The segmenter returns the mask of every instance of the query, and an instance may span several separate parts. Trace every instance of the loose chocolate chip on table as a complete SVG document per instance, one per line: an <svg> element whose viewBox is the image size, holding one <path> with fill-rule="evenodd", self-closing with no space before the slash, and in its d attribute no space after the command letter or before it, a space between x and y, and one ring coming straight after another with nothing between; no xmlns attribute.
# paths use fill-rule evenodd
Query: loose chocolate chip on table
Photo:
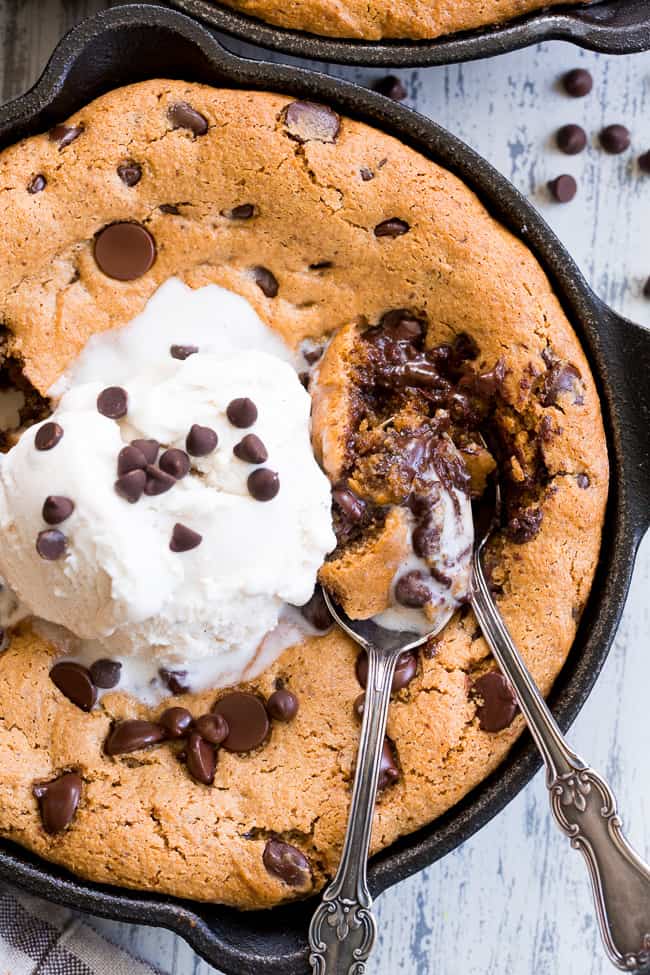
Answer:
<svg viewBox="0 0 650 975"><path fill-rule="evenodd" d="M42 513L43 520L50 525L58 525L67 519L72 513L74 509L74 502L69 498L62 496L48 496L45 501L43 506Z"/></svg>
<svg viewBox="0 0 650 975"><path fill-rule="evenodd" d="M186 440L186 448L189 455L197 457L206 456L213 452L217 446L218 442L218 435L212 428L205 426L194 424L187 435Z"/></svg>
<svg viewBox="0 0 650 975"><path fill-rule="evenodd" d="M572 97L583 97L591 92L593 85L593 79L589 71L579 68L570 71L564 75L563 84L566 93Z"/></svg>
<svg viewBox="0 0 650 975"><path fill-rule="evenodd" d="M120 387L114 386L105 388L97 397L97 409L99 413L111 419L119 419L125 416L128 410L128 396L127 391Z"/></svg>
<svg viewBox="0 0 650 975"><path fill-rule="evenodd" d="M148 462L146 457L140 449L131 444L123 448L118 455L117 474L121 476L135 470L144 470Z"/></svg>
<svg viewBox="0 0 650 975"><path fill-rule="evenodd" d="M158 455L159 447L159 443L154 439L136 439L132 441L131 445L139 450L144 456L148 464L154 464Z"/></svg>
<svg viewBox="0 0 650 975"><path fill-rule="evenodd" d="M431 599L431 588L426 578L423 573L417 570L413 570L401 576L397 581L395 587L395 599L402 605L412 608L423 608Z"/></svg>
<svg viewBox="0 0 650 975"><path fill-rule="evenodd" d="M260 464L265 462L268 458L268 452L264 444L259 437L254 434L247 434L240 442L233 447L233 453L239 459L248 463L255 464Z"/></svg>
<svg viewBox="0 0 650 975"><path fill-rule="evenodd" d="M267 502L271 500L278 494L280 486L279 475L275 472L267 468L258 468L250 474L247 480L247 485L249 492L254 499L261 502Z"/></svg>
<svg viewBox="0 0 650 975"><path fill-rule="evenodd" d="M132 187L138 184L142 176L142 168L138 163L131 161L127 161L117 166L117 173L119 177L126 186Z"/></svg>
<svg viewBox="0 0 650 975"><path fill-rule="evenodd" d="M159 743L165 739L165 730L158 724L143 720L131 719L116 723L105 740L104 751L108 755L126 754L146 748Z"/></svg>
<svg viewBox="0 0 650 975"><path fill-rule="evenodd" d="M381 760L378 784L378 791L382 791L394 784L399 780L400 774L395 757L394 746L390 739L386 737L383 744L381 756Z"/></svg>
<svg viewBox="0 0 650 975"><path fill-rule="evenodd" d="M156 257L156 244L150 232L143 225L133 222L117 222L104 227L96 236L94 246L94 256L99 269L110 278L125 282L134 280L144 275L152 266Z"/></svg>
<svg viewBox="0 0 650 975"><path fill-rule="evenodd" d="M285 123L288 135L300 143L315 141L334 143L340 130L340 118L332 109L324 105L308 101L295 101L286 108Z"/></svg>
<svg viewBox="0 0 650 975"><path fill-rule="evenodd" d="M395 101L403 101L407 96L407 91L401 79L393 75L389 75L375 81L373 85L374 90L383 95Z"/></svg>
<svg viewBox="0 0 650 975"><path fill-rule="evenodd" d="M412 651L407 651L399 656L393 679L391 689L394 694L407 686L417 674L417 655ZM367 685L368 669L368 659L365 651L361 651L357 657L355 668L358 682L365 689Z"/></svg>
<svg viewBox="0 0 650 975"><path fill-rule="evenodd" d="M142 496L144 492L147 480L147 476L143 470L134 470L117 479L114 486L116 493L129 503L136 503Z"/></svg>
<svg viewBox="0 0 650 975"><path fill-rule="evenodd" d="M577 183L573 176L564 173L548 183L548 188L553 198L558 202L563 203L567 203L573 200L577 192Z"/></svg>
<svg viewBox="0 0 650 975"><path fill-rule="evenodd" d="M279 840L272 838L267 841L262 857L265 868L271 874L289 886L301 887L311 883L311 872L309 861L301 851L295 847Z"/></svg>
<svg viewBox="0 0 650 975"><path fill-rule="evenodd" d="M312 596L309 601L300 608L300 612L309 623L316 629L322 632L330 629L334 622L326 603L320 585L317 585Z"/></svg>
<svg viewBox="0 0 650 975"><path fill-rule="evenodd" d="M214 780L217 762L217 754L214 746L204 739L196 732L192 732L189 736L186 751L186 761L188 770L193 778L198 782L205 785L211 785Z"/></svg>
<svg viewBox="0 0 650 975"><path fill-rule="evenodd" d="M365 704L365 698L366 696L364 692L361 692L355 699L353 703L353 713L356 718L361 721L363 717L364 708Z"/></svg>
<svg viewBox="0 0 650 975"><path fill-rule="evenodd" d="M481 729L488 732L498 732L510 725L517 712L517 706L515 697L510 685L504 676L496 671L490 671L477 679L473 684L471 690L472 696L478 699L477 712Z"/></svg>
<svg viewBox="0 0 650 975"><path fill-rule="evenodd" d="M174 526L169 548L174 552L181 553L189 551L199 546L202 541L202 537L199 533L180 523L176 523Z"/></svg>
<svg viewBox="0 0 650 975"><path fill-rule="evenodd" d="M208 130L208 123L206 118L190 105L186 102L179 102L170 106L168 110L167 115L174 128L182 128L191 131L194 135L199 136L205 135Z"/></svg>
<svg viewBox="0 0 650 975"><path fill-rule="evenodd" d="M585 130L580 126L576 124L567 124L559 129L556 136L556 142L559 149L564 153L570 155L575 155L581 153L585 148L587 144L587 136Z"/></svg>
<svg viewBox="0 0 650 975"><path fill-rule="evenodd" d="M274 298L277 296L279 288L278 282L274 274L267 268L260 266L256 266L250 269L255 282L267 298Z"/></svg>
<svg viewBox="0 0 650 975"><path fill-rule="evenodd" d="M181 479L188 474L191 465L188 454L182 450L174 448L165 451L161 456L159 462L160 469L176 479Z"/></svg>
<svg viewBox="0 0 650 975"><path fill-rule="evenodd" d="M77 663L68 661L63 661L53 665L49 675L56 687L73 703L83 711L91 711L97 699L97 691L90 672L87 668Z"/></svg>
<svg viewBox="0 0 650 975"><path fill-rule="evenodd" d="M383 221L376 225L374 229L375 236L379 238L385 237L394 238L406 234L410 229L410 225L405 221L399 218L395 217Z"/></svg>
<svg viewBox="0 0 650 975"><path fill-rule="evenodd" d="M61 426L57 423L51 421L45 423L37 430L34 442L36 449L41 451L50 450L58 444L63 436L64 432Z"/></svg>
<svg viewBox="0 0 650 975"><path fill-rule="evenodd" d="M238 753L248 752L262 744L266 739L269 733L270 727L267 711L263 701L255 695L250 693L237 691L227 694L218 700L213 708L213 712L225 718L229 729L228 737L223 741L223 747L230 751Z"/></svg>
<svg viewBox="0 0 650 975"><path fill-rule="evenodd" d="M603 149L610 154L620 154L628 149L631 143L631 136L629 130L624 126L620 124L615 124L605 127L600 133L600 142Z"/></svg>
<svg viewBox="0 0 650 975"><path fill-rule="evenodd" d="M44 828L49 833L54 834L63 831L72 821L76 813L80 801L82 786L82 779L77 773L68 772L49 782L35 784L32 791L39 804L40 813Z"/></svg>
<svg viewBox="0 0 650 975"><path fill-rule="evenodd" d="M179 345L175 344L170 347L170 355L175 359L184 361L190 356L199 352L199 347L192 345Z"/></svg>
<svg viewBox="0 0 650 975"><path fill-rule="evenodd" d="M83 125L69 126L63 124L59 124L50 130L49 135L50 141L58 143L59 151L68 146L80 136L84 130Z"/></svg>
<svg viewBox="0 0 650 975"><path fill-rule="evenodd" d="M189 689L189 685L187 681L187 672L184 670L173 670L165 668L159 668L159 676L168 689L174 694L181 694L186 693Z"/></svg>
<svg viewBox="0 0 650 975"><path fill-rule="evenodd" d="M248 203L238 205L229 210L225 210L221 211L221 215L229 219L238 220L247 220L256 215L256 207L252 204Z"/></svg>
<svg viewBox="0 0 650 975"><path fill-rule="evenodd" d="M101 658L93 662L89 669L91 677L96 687L103 689L111 689L115 687L119 684L121 675L122 665L119 661L105 658Z"/></svg>
<svg viewBox="0 0 650 975"><path fill-rule="evenodd" d="M236 398L229 403L226 411L229 422L234 426L238 428L247 428L253 425L257 419L258 415L258 411L256 406L252 400L248 398Z"/></svg>
<svg viewBox="0 0 650 975"><path fill-rule="evenodd" d="M176 484L176 478L152 465L147 465L145 471L146 479L144 493L148 496L157 496L167 492Z"/></svg>
<svg viewBox="0 0 650 975"><path fill-rule="evenodd" d="M168 738L173 739L179 739L185 737L193 723L193 719L191 714L187 709L179 707L172 707L165 710L159 718L159 723L165 731Z"/></svg>
<svg viewBox="0 0 650 975"><path fill-rule="evenodd" d="M194 723L195 730L208 742L214 745L219 745L225 741L229 733L229 727L224 717L219 714L205 714L198 717Z"/></svg>
<svg viewBox="0 0 650 975"><path fill-rule="evenodd" d="M29 193L33 195L42 192L45 188L47 184L46 178L41 174L35 176L29 184L27 188Z"/></svg>
<svg viewBox="0 0 650 975"><path fill-rule="evenodd" d="M67 540L65 535L57 529L48 529L40 532L37 537L36 548L38 553L44 560L53 561L57 560L63 556L66 550Z"/></svg>
<svg viewBox="0 0 650 975"><path fill-rule="evenodd" d="M650 150L640 156L638 161L639 167L642 172L646 174L650 174Z"/></svg>
<svg viewBox="0 0 650 975"><path fill-rule="evenodd" d="M299 708L299 701L295 694L286 689L281 689L274 692L269 698L267 702L267 709L269 714L273 719L284 722L289 722L293 720L298 712Z"/></svg>

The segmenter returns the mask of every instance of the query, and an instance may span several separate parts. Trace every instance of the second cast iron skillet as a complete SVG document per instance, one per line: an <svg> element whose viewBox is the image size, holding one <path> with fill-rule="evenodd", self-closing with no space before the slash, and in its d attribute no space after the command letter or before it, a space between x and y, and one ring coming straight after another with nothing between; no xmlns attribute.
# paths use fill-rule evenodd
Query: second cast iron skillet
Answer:
<svg viewBox="0 0 650 975"><path fill-rule="evenodd" d="M650 521L650 385L650 333L618 316L591 292L573 261L533 207L503 177L463 143L431 121L380 96L342 81L299 69L242 60L226 52L206 29L176 12L146 4L113 8L79 25L59 44L40 82L24 96L0 108L0 148L47 129L102 93L131 81L164 76L220 86L277 91L324 102L389 132L456 173L477 192L492 213L529 245L547 271L588 356L601 396L612 466L611 493L606 519L600 568L571 653L549 700L563 730L572 722L588 695L609 650L625 600L638 544ZM306 932L314 902L249 913L88 883L8 842L0 842L0 876L40 896L113 919L168 927L180 933L200 954L229 975L299 975L307 970ZM528 735L521 738L499 769L445 815L372 859L370 878L373 895L430 864L462 843L494 816L521 790L541 764Z"/></svg>

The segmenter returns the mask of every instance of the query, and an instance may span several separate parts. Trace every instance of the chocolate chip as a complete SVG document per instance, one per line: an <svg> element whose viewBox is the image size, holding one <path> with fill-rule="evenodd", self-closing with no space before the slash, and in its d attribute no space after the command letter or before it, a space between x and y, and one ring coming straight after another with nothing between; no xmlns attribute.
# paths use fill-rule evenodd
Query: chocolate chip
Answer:
<svg viewBox="0 0 650 975"><path fill-rule="evenodd" d="M144 470L148 462L146 457L140 449L131 444L123 448L118 455L117 472L119 476L138 470Z"/></svg>
<svg viewBox="0 0 650 975"><path fill-rule="evenodd" d="M43 191L47 184L47 180L42 174L38 174L32 179L27 188L28 192L33 195L37 194Z"/></svg>
<svg viewBox="0 0 650 975"><path fill-rule="evenodd" d="M268 736L270 728L268 716L264 703L260 698L251 693L235 691L228 694L217 701L213 708L213 712L225 718L229 729L228 737L223 741L223 747L230 751L240 753L249 751L261 745Z"/></svg>
<svg viewBox="0 0 650 975"><path fill-rule="evenodd" d="M181 479L188 474L191 466L190 460L188 454L182 450L173 448L165 451L160 458L159 463L160 469L177 480Z"/></svg>
<svg viewBox="0 0 650 975"><path fill-rule="evenodd" d="M37 430L34 441L35 446L37 450L42 451L50 450L58 444L63 436L64 432L61 426L57 423L51 421L45 423Z"/></svg>
<svg viewBox="0 0 650 975"><path fill-rule="evenodd" d="M161 204L158 209L164 214L171 215L180 215L180 210L178 205L174 204Z"/></svg>
<svg viewBox="0 0 650 975"><path fill-rule="evenodd" d="M365 700L366 696L364 692L361 692L355 699L353 703L353 714L360 722L363 718L365 704Z"/></svg>
<svg viewBox="0 0 650 975"><path fill-rule="evenodd" d="M228 419L232 425L238 428L247 428L253 425L257 419L258 415L258 411L256 406L252 400L248 398L236 398L229 403L226 411Z"/></svg>
<svg viewBox="0 0 650 975"><path fill-rule="evenodd" d="M279 288L278 282L274 274L266 268L261 266L256 266L250 269L255 282L267 298L276 298Z"/></svg>
<svg viewBox="0 0 650 975"><path fill-rule="evenodd" d="M417 343L423 339L427 326L426 319L407 309L401 308L388 311L382 315L378 326L382 333L397 342L406 343Z"/></svg>
<svg viewBox="0 0 650 975"><path fill-rule="evenodd" d="M49 135L50 141L58 143L59 151L68 146L80 136L84 130L83 125L69 126L60 123L50 130Z"/></svg>
<svg viewBox="0 0 650 975"><path fill-rule="evenodd" d="M323 632L331 628L334 622L324 598L321 586L317 585L312 596L309 601L300 608L300 612L309 623L316 629Z"/></svg>
<svg viewBox="0 0 650 975"><path fill-rule="evenodd" d="M383 95L395 101L403 101L407 96L407 91L401 79L393 75L389 75L375 81L373 85L374 90Z"/></svg>
<svg viewBox="0 0 650 975"><path fill-rule="evenodd" d="M148 230L140 224L126 221L109 224L96 235L94 246L94 258L100 270L110 278L125 282L134 280L142 276L150 270L156 258L156 245L154 239Z"/></svg>
<svg viewBox="0 0 650 975"><path fill-rule="evenodd" d="M192 345L175 345L170 346L170 355L175 359L184 361L190 356L199 352L199 347Z"/></svg>
<svg viewBox="0 0 650 975"><path fill-rule="evenodd" d="M136 439L132 441L131 445L140 451L144 456L148 464L154 464L157 458L159 449L159 443L154 439Z"/></svg>
<svg viewBox="0 0 650 975"><path fill-rule="evenodd" d="M123 388L114 386L105 388L98 396L96 403L98 412L110 419L119 419L125 416L128 410L128 394Z"/></svg>
<svg viewBox="0 0 650 975"><path fill-rule="evenodd" d="M477 706L477 713L481 730L489 732L498 732L510 725L518 710L516 700L510 684L503 675L496 671L490 671L477 679L472 685L471 694L481 702Z"/></svg>
<svg viewBox="0 0 650 975"><path fill-rule="evenodd" d="M131 504L137 503L143 495L147 481L147 476L143 470L134 470L117 479L114 485L115 490L118 495Z"/></svg>
<svg viewBox="0 0 650 975"><path fill-rule="evenodd" d="M248 203L238 205L229 210L225 210L221 211L221 215L229 219L246 221L256 215L256 207L252 204Z"/></svg>
<svg viewBox="0 0 650 975"><path fill-rule="evenodd" d="M136 185L140 182L142 175L142 169L140 165L133 161L127 161L117 166L117 173L122 182L129 187L132 187Z"/></svg>
<svg viewBox="0 0 650 975"><path fill-rule="evenodd" d="M207 741L214 745L221 745L229 735L229 727L224 717L219 714L205 714L198 717L194 723L195 730Z"/></svg>
<svg viewBox="0 0 650 975"><path fill-rule="evenodd" d="M105 753L110 756L134 752L159 743L165 739L165 731L160 725L148 721L136 719L131 719L116 723L108 735L104 747Z"/></svg>
<svg viewBox="0 0 650 975"><path fill-rule="evenodd" d="M271 500L278 494L280 487L279 475L275 472L267 468L258 468L250 474L247 480L248 491L255 500L262 502L267 502Z"/></svg>
<svg viewBox="0 0 650 975"><path fill-rule="evenodd" d="M57 560L63 556L66 550L67 540L65 535L57 529L48 529L40 532L37 537L36 548L38 553L43 560L53 561Z"/></svg>
<svg viewBox="0 0 650 975"><path fill-rule="evenodd" d="M191 714L187 709L180 707L172 707L165 710L159 718L159 723L165 731L168 738L173 739L179 739L185 737L189 731L193 723L193 719Z"/></svg>
<svg viewBox="0 0 650 975"><path fill-rule="evenodd" d="M68 827L74 818L80 801L82 786L82 779L77 773L68 772L49 782L35 784L32 791L39 804L40 813L44 828L49 833L53 834L61 832Z"/></svg>
<svg viewBox="0 0 650 975"><path fill-rule="evenodd" d="M431 588L426 578L423 573L417 570L413 570L399 577L396 583L395 588L395 597L398 603L404 606L412 608L423 608L431 599Z"/></svg>
<svg viewBox="0 0 650 975"><path fill-rule="evenodd" d="M332 496L333 500L338 506L349 521L355 523L361 521L367 509L367 505L365 501L359 497L350 489L343 485L339 485L332 490Z"/></svg>
<svg viewBox="0 0 650 975"><path fill-rule="evenodd" d="M543 517L543 513L541 509L536 507L529 507L521 510L511 517L506 528L506 533L511 540L517 544L523 544L532 540L538 533L540 529Z"/></svg>
<svg viewBox="0 0 650 975"><path fill-rule="evenodd" d="M199 546L202 541L202 537L199 533L180 523L175 523L170 543L170 551L181 553L189 551Z"/></svg>
<svg viewBox="0 0 650 975"><path fill-rule="evenodd" d="M580 126L576 124L567 124L559 129L556 136L556 142L559 149L564 153L568 155L575 155L581 153L585 148L587 144L587 136L585 130Z"/></svg>
<svg viewBox="0 0 650 975"><path fill-rule="evenodd" d="M213 452L216 448L218 443L218 435L212 428L205 426L194 424L187 435L186 440L186 448L189 455L197 457L206 456Z"/></svg>
<svg viewBox="0 0 650 975"><path fill-rule="evenodd" d="M642 172L646 174L650 174L650 151L647 151L639 157L638 162L639 167Z"/></svg>
<svg viewBox="0 0 650 975"><path fill-rule="evenodd" d="M259 437L254 434L247 434L240 442L233 447L233 453L239 459L248 463L255 464L260 464L265 462L268 458L268 452L264 444Z"/></svg>
<svg viewBox="0 0 650 975"><path fill-rule="evenodd" d="M313 365L321 359L324 352L324 347L323 345L303 350L303 357L309 365Z"/></svg>
<svg viewBox="0 0 650 975"><path fill-rule="evenodd" d="M400 777L400 773L396 761L394 749L394 745L388 737L385 737L382 749L381 760L378 784L378 791L382 791L396 783Z"/></svg>
<svg viewBox="0 0 650 975"><path fill-rule="evenodd" d="M413 680L417 673L417 656L412 650L401 654L398 660L391 687L392 693L396 693L406 687ZM357 680L362 687L366 688L367 684L368 670L368 660L366 651L361 651L357 658L355 668Z"/></svg>
<svg viewBox="0 0 650 975"><path fill-rule="evenodd" d="M631 143L631 136L629 130L624 126L620 124L615 124L605 127L600 133L600 142L603 149L610 154L620 154L627 150Z"/></svg>
<svg viewBox="0 0 650 975"><path fill-rule="evenodd" d="M296 887L304 887L311 882L311 871L309 861L299 849L278 839L272 838L267 841L264 850L262 859L265 867L268 872L289 886Z"/></svg>
<svg viewBox="0 0 650 975"><path fill-rule="evenodd" d="M69 498L62 496L48 496L45 501L43 506L42 513L43 520L50 525L58 525L67 519L72 513L74 509L74 502Z"/></svg>
<svg viewBox="0 0 650 975"><path fill-rule="evenodd" d="M111 689L117 686L120 681L122 666L121 662L111 659L103 658L95 661L90 667L90 675L96 687L103 689Z"/></svg>
<svg viewBox="0 0 650 975"><path fill-rule="evenodd" d="M573 176L564 173L548 183L548 189L554 199L558 202L563 203L567 203L571 201L575 198L577 191L577 183Z"/></svg>
<svg viewBox="0 0 650 975"><path fill-rule="evenodd" d="M330 260L323 260L316 262L309 264L309 269L313 271L325 270L330 269L334 266L334 262Z"/></svg>
<svg viewBox="0 0 650 975"><path fill-rule="evenodd" d="M593 85L593 79L591 73L585 69L579 68L570 71L563 76L563 85L567 94L576 98L585 96L591 92Z"/></svg>
<svg viewBox="0 0 650 975"><path fill-rule="evenodd" d="M206 134L208 130L208 123L206 118L190 105L186 102L179 102L170 106L167 112L168 118L175 129L181 128L189 130L196 136L202 136Z"/></svg>
<svg viewBox="0 0 650 975"><path fill-rule="evenodd" d="M74 704L82 710L88 712L92 709L97 699L97 691L91 675L87 668L77 663L68 661L63 661L56 664L51 668L49 676L57 688Z"/></svg>
<svg viewBox="0 0 650 975"><path fill-rule="evenodd" d="M362 181L366 182L372 180L375 176L374 172L366 167L362 167L359 171Z"/></svg>
<svg viewBox="0 0 650 975"><path fill-rule="evenodd" d="M270 696L267 702L267 709L270 716L274 719L283 722L289 722L293 720L298 712L299 708L299 701L295 694L286 689L279 689Z"/></svg>
<svg viewBox="0 0 650 975"><path fill-rule="evenodd" d="M214 780L217 762L217 756L214 746L204 739L197 732L191 732L187 743L186 756L187 768L193 778L198 782L205 785L211 785Z"/></svg>
<svg viewBox="0 0 650 975"><path fill-rule="evenodd" d="M160 668L158 672L161 679L172 694L183 694L189 692L189 685L187 679L187 671L183 670L172 670L165 668Z"/></svg>
<svg viewBox="0 0 650 975"><path fill-rule="evenodd" d="M157 496L167 492L176 484L176 478L152 465L147 465L145 470L146 478L144 493L148 496Z"/></svg>
<svg viewBox="0 0 650 975"><path fill-rule="evenodd" d="M590 477L583 473L578 474L576 479L577 481L578 487L584 490L588 489L590 485Z"/></svg>
<svg viewBox="0 0 650 975"><path fill-rule="evenodd" d="M295 101L288 105L285 116L285 124L289 137L301 143L316 141L327 143L334 143L340 131L340 118L332 109L324 105L308 101Z"/></svg>
<svg viewBox="0 0 650 975"><path fill-rule="evenodd" d="M410 225L405 221L399 218L395 217L383 221L376 225L374 229L375 236L379 238L385 237L394 238L406 234L410 229Z"/></svg>

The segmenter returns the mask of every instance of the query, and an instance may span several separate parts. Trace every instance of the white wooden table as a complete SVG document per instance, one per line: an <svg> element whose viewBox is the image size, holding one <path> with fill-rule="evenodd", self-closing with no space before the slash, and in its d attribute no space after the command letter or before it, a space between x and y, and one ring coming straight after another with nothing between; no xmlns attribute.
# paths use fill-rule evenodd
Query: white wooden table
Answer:
<svg viewBox="0 0 650 975"><path fill-rule="evenodd" d="M487 61L454 67L403 71L411 106L442 123L485 155L535 202L567 246L600 296L629 317L650 327L650 301L642 296L642 285L650 275L650 177L641 178L632 159L650 147L650 54L617 59L585 53L561 42ZM544 787L540 775L507 809L458 851L390 891L377 902L381 937L370 967L370 975L606 975L611 969L600 950L584 866L549 821ZM641 550L625 615L613 650L595 690L571 732L572 742L607 776L617 792L630 838L650 858L650 715L648 705L650 682L650 537ZM0 0L0 93L5 100L21 92L35 80L60 33L84 16L109 5L100 0ZM107 937L120 942L170 975L211 975L215 970L199 960L184 942L167 932L97 920L93 922ZM595 136L602 124L626 123L633 132L635 153L610 158L595 147ZM577 157L563 157L552 145L553 130L565 122L580 122L591 136L588 151ZM562 96L556 82L563 71L576 66L587 66L596 77L593 95L578 101ZM579 196L567 207L549 202L546 180L564 172L579 178ZM360 70L328 69L367 84L382 73Z"/></svg>

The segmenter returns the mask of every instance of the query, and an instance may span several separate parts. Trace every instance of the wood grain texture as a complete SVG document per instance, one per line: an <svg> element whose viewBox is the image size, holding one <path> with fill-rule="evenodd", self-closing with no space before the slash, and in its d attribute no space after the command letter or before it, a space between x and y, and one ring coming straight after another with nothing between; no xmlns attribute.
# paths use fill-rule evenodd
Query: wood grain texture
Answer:
<svg viewBox="0 0 650 975"><path fill-rule="evenodd" d="M408 104L444 125L480 151L530 197L568 247L595 290L616 309L641 324L650 325L650 302L642 296L643 283L650 275L650 177L641 177L634 158L650 147L650 54L617 59L582 52L566 44L553 43L493 60L458 66L401 72L409 93ZM543 780L539 777L495 820L451 856L384 894L377 904L381 935L369 969L371 975L527 975L605 975L612 970L601 952L584 865L550 822ZM640 553L628 602L616 643L597 686L571 732L571 741L609 780L616 791L630 839L650 858L650 763L647 689L650 685L650 607L650 538L646 538ZM26 89L37 78L58 36L84 16L111 5L100 0L0 0L0 93L5 101ZM167 932L95 920L96 927L171 975L208 975L216 970L199 960L184 942ZM610 122L625 122L633 132L633 151L618 157L607 156L597 148L597 131ZM553 132L564 122L579 122L589 132L589 148L578 157L563 157L553 146ZM574 66L590 67L597 83L591 96L577 102L562 95L557 84L562 72ZM565 171L577 176L580 192L574 203L564 207L550 202L546 181ZM365 84L380 76L377 71L322 68ZM228 45L251 56L260 56L254 49L228 41Z"/></svg>

